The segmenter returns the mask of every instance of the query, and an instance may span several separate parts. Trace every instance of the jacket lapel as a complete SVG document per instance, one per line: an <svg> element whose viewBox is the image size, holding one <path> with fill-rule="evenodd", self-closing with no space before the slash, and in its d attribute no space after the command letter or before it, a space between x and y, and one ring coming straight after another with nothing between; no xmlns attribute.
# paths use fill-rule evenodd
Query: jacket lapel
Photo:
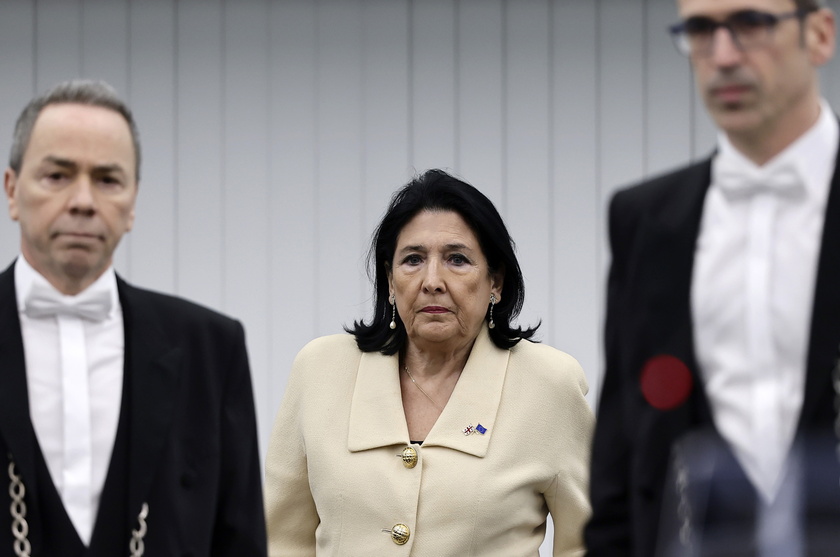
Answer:
<svg viewBox="0 0 840 557"><path fill-rule="evenodd" d="M348 450L355 452L396 444L406 444L410 441L403 407L399 380L397 356L385 356L375 351L361 354L351 405L348 428Z"/></svg>
<svg viewBox="0 0 840 557"><path fill-rule="evenodd" d="M161 455L168 441L179 387L182 358L181 349L169 340L160 325L165 320L156 313L155 307L138 299L139 292L118 277L118 286L124 318L125 334L125 361L126 379L129 383L128 398L130 402L129 462L129 512L133 521L148 496L152 482L159 467L163 465Z"/></svg>
<svg viewBox="0 0 840 557"><path fill-rule="evenodd" d="M35 452L36 448L35 435L31 423L28 404L28 393L23 345L14 284L14 263L0 275L0 386L0 430L8 450L15 462L18 473L22 475L27 491L27 500L31 502L37 499L35 476ZM5 482L0 479L0 486Z"/></svg>
<svg viewBox="0 0 840 557"><path fill-rule="evenodd" d="M711 423L711 415L695 356L691 304L691 287L693 268L703 206L711 175L711 160L708 159L654 185L660 189L647 193L657 195L640 225L638 245L640 265L631 271L633 278L629 291L637 294L625 307L622 326L635 327L641 335L630 339L624 349L632 354L633 370L636 374L628 387L637 389L633 399L641 410L637 415L637 422L626 427L641 433L637 437L637 454L644 456L635 463L627 463L635 468L640 488L656 502L661 497L663 486L662 479L667 476L672 443L691 429ZM687 401L672 409L661 410L648 403L639 387L642 372L651 359L662 355L674 356L687 366L692 376L693 386Z"/></svg>
<svg viewBox="0 0 840 557"><path fill-rule="evenodd" d="M838 342L840 342L840 152L839 152L827 202L814 297L803 405L799 423L800 429L812 426L815 421L826 422L822 425L830 425L835 413L832 409L832 402L834 390L831 383L831 373L838 356Z"/></svg>
<svg viewBox="0 0 840 557"><path fill-rule="evenodd" d="M510 351L494 346L485 325L476 339L465 367L447 404L424 443L424 447L437 446L446 447L479 457L485 457L493 433L510 355ZM465 434L464 429L468 426L480 425L487 430L484 434L479 433Z"/></svg>
<svg viewBox="0 0 840 557"><path fill-rule="evenodd" d="M486 328L482 328L459 380L446 406L424 442L424 447L443 446L481 457L486 456L502 391L510 351L499 349L493 345ZM349 422L348 449L353 452L410 442L402 402L396 356L384 356L378 353L364 353L361 358L352 400ZM479 422L488 431L483 435L464 436L463 429L469 425L477 426Z"/></svg>
<svg viewBox="0 0 840 557"><path fill-rule="evenodd" d="M694 385L691 395L692 404L682 407L691 406L691 422L709 422L711 417L695 355L691 303L691 283L704 202L711 178L711 158L693 167L682 177L680 183L669 189L670 196L661 208L655 211L656 216L646 237L646 259L655 263L644 267L653 270L654 276L640 277L641 287L649 291L645 299L656 301L647 305L651 315L650 327L652 341L656 347L652 355L667 354L675 356L685 363L691 372Z"/></svg>

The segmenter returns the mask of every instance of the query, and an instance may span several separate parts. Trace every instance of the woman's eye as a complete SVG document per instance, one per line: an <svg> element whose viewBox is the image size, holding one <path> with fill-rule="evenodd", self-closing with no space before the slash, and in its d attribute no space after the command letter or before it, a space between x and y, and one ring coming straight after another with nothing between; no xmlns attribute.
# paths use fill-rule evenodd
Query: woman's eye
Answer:
<svg viewBox="0 0 840 557"><path fill-rule="evenodd" d="M420 256L416 254L412 254L408 256L404 259L404 263L406 263L410 265L415 265L419 264L423 261L422 260Z"/></svg>
<svg viewBox="0 0 840 557"><path fill-rule="evenodd" d="M450 257L450 261L454 264L457 265L461 265L468 264L469 262L463 255L459 254L454 254Z"/></svg>

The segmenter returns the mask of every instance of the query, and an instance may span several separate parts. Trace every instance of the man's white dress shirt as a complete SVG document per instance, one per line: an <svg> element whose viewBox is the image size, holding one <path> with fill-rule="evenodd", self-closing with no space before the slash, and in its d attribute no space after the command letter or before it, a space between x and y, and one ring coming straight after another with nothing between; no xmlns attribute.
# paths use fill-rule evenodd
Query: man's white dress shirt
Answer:
<svg viewBox="0 0 840 557"><path fill-rule="evenodd" d="M54 483L70 518L85 546L89 544L114 444L121 406L124 354L124 335L123 320L114 271L110 268L79 296L64 296L65 300L72 301L103 290L111 297L111 308L106 318L100 321L71 316L30 317L26 312L27 297L35 284L61 295L20 255L15 266L15 283L25 358L30 416L39 445ZM82 377L66 377L67 360L82 357Z"/></svg>
<svg viewBox="0 0 840 557"><path fill-rule="evenodd" d="M695 257L691 300L697 358L717 428L732 447L742 467L766 503L772 502L779 488L786 459L794 437L803 401L806 363L817 267L826 205L838 150L838 121L824 100L817 124L776 157L759 168L737 151L723 134L719 139L719 150L712 163L712 180L704 205Z"/></svg>

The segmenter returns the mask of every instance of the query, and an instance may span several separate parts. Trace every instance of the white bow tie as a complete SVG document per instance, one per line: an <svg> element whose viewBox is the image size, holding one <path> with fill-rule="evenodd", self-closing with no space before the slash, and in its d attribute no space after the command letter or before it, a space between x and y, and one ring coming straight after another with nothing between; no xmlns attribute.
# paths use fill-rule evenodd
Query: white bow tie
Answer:
<svg viewBox="0 0 840 557"><path fill-rule="evenodd" d="M762 192L772 193L782 196L795 196L805 191L803 179L797 167L791 160L770 167L752 168L740 164L729 157L724 156L718 158L715 164L715 172L714 181L728 197L747 197Z"/></svg>
<svg viewBox="0 0 840 557"><path fill-rule="evenodd" d="M25 300L24 313L31 318L37 318L61 315L75 316L93 321L102 321L109 315L112 305L112 298L110 292L106 290L100 290L84 292L77 296L68 296L62 295L54 290L38 283L34 283L31 288Z"/></svg>

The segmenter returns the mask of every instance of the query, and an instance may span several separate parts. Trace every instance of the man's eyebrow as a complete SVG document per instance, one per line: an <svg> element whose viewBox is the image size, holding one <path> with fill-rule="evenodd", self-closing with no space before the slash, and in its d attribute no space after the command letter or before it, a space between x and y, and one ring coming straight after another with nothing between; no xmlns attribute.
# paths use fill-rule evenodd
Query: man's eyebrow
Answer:
<svg viewBox="0 0 840 557"><path fill-rule="evenodd" d="M71 160L53 156L46 156L43 160L43 162L49 163L66 168L75 168L77 167L76 163Z"/></svg>
<svg viewBox="0 0 840 557"><path fill-rule="evenodd" d="M43 160L43 162L70 169L75 169L79 166L74 161L54 156L46 156ZM96 166L93 168L94 172L101 173L106 173L115 172L126 173L125 169L120 165L116 163L111 164L105 164Z"/></svg>
<svg viewBox="0 0 840 557"><path fill-rule="evenodd" d="M101 173L117 172L122 173L126 173L124 169L121 165L117 164L107 164L105 165L99 165L94 167L94 171Z"/></svg>

